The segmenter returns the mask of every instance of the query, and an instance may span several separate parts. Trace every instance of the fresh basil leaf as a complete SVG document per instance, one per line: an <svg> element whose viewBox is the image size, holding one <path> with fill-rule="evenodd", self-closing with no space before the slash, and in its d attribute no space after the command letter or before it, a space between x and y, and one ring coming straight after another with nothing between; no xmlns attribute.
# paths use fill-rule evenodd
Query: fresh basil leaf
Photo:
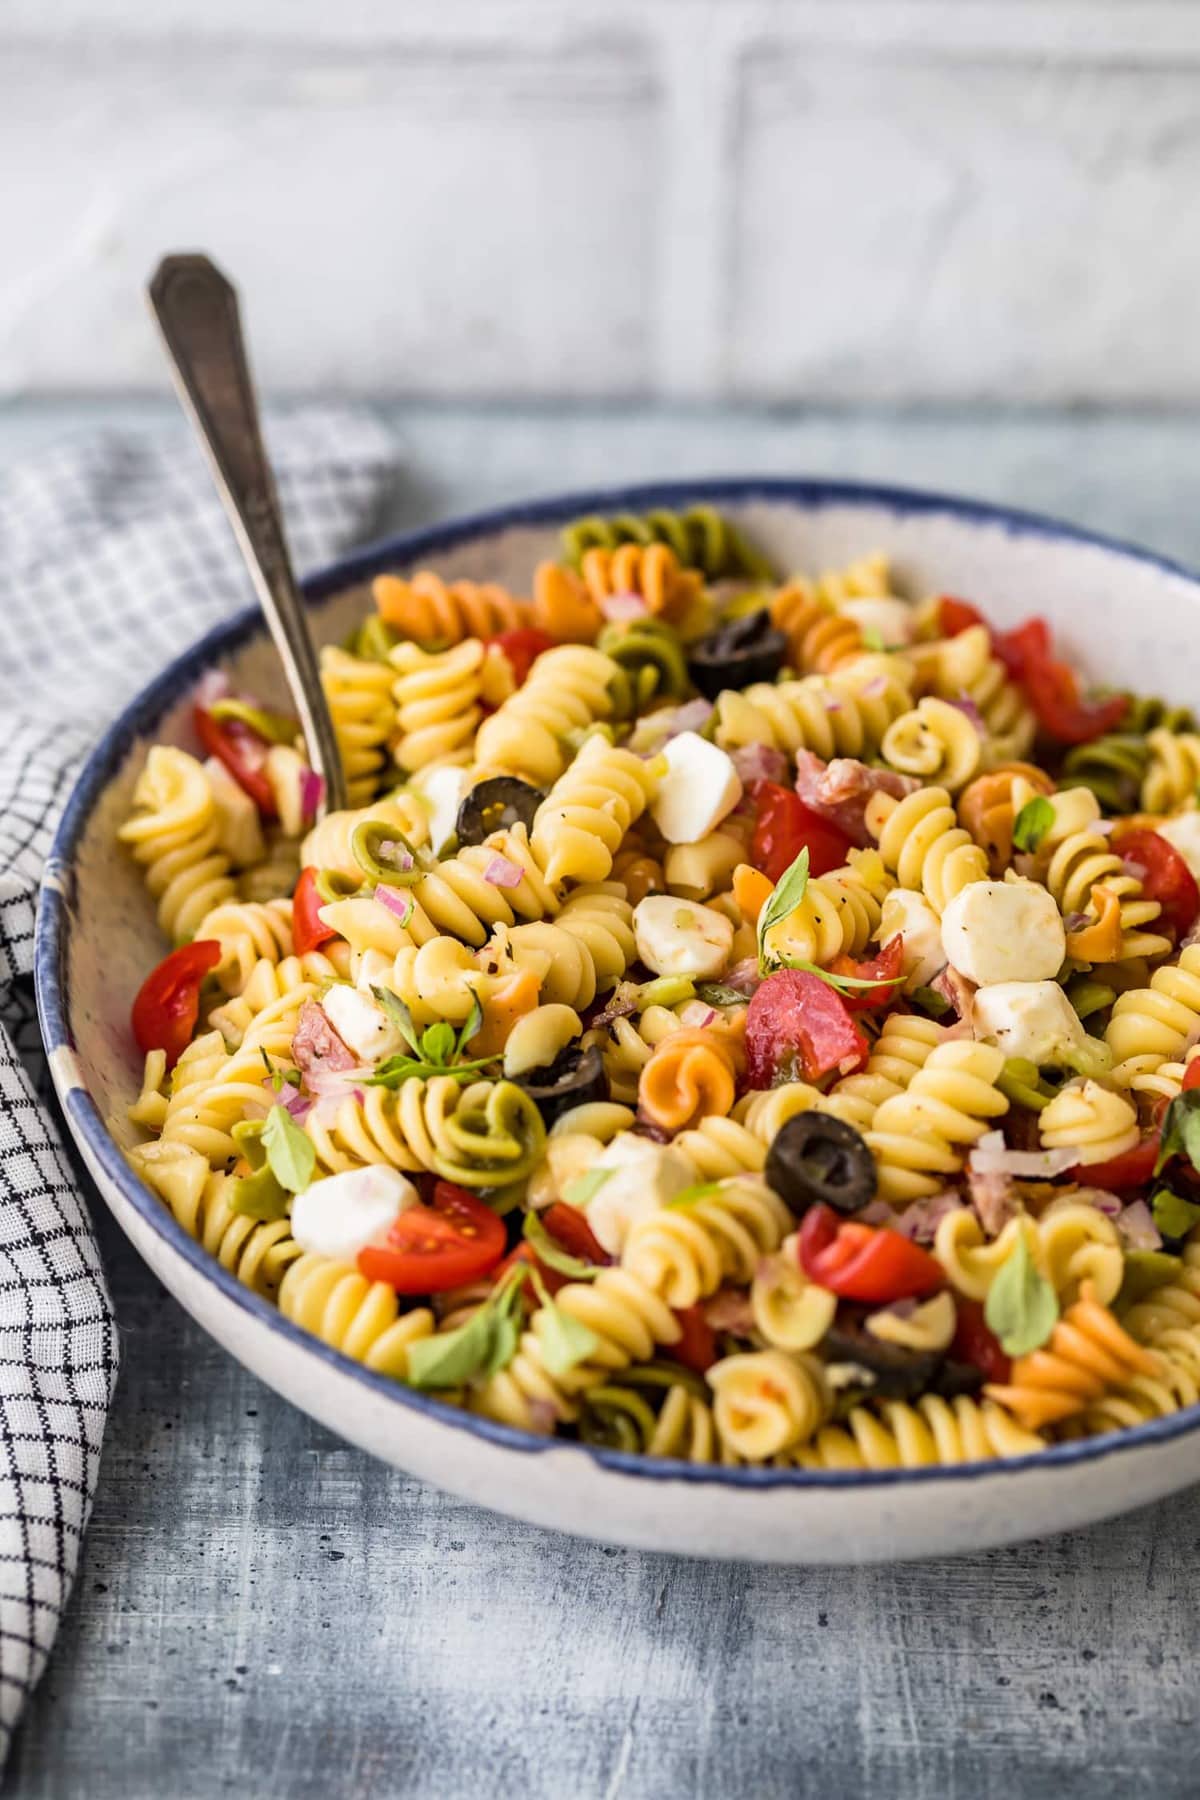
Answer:
<svg viewBox="0 0 1200 1800"><path fill-rule="evenodd" d="M428 1062L418 1057L394 1056L381 1062L372 1076L363 1078L363 1086L382 1086L395 1090L411 1077L428 1080L438 1077L448 1077L462 1084L470 1082L480 1070L493 1069L496 1061L494 1057L478 1059L448 1067L444 1064Z"/></svg>
<svg viewBox="0 0 1200 1800"><path fill-rule="evenodd" d="M1114 1306L1119 1314L1144 1298L1156 1288L1176 1280L1183 1266L1181 1257L1160 1251L1128 1251L1125 1258L1122 1284Z"/></svg>
<svg viewBox="0 0 1200 1800"><path fill-rule="evenodd" d="M457 1386L484 1372L497 1352L495 1308L486 1303L462 1326L451 1332L439 1334L413 1343L408 1347L406 1381L411 1386L426 1389L447 1388Z"/></svg>
<svg viewBox="0 0 1200 1800"><path fill-rule="evenodd" d="M823 969L815 963L803 959L784 957L780 959L782 966L812 974L837 990L847 991L881 988L894 988L903 982L903 975L887 978L861 978L842 975Z"/></svg>
<svg viewBox="0 0 1200 1800"><path fill-rule="evenodd" d="M1164 1238L1177 1240L1185 1237L1200 1220L1200 1205L1186 1199L1164 1186L1159 1188L1152 1196L1150 1206L1154 1223Z"/></svg>
<svg viewBox="0 0 1200 1800"><path fill-rule="evenodd" d="M1035 852L1055 822L1055 810L1049 799L1039 795L1026 802L1017 813L1013 826L1012 839L1014 848L1020 851Z"/></svg>
<svg viewBox="0 0 1200 1800"><path fill-rule="evenodd" d="M315 1147L310 1139L298 1126L281 1103L271 1107L262 1134L262 1143L269 1168L281 1186L293 1193L303 1192L312 1180L316 1159Z"/></svg>
<svg viewBox="0 0 1200 1800"><path fill-rule="evenodd" d="M674 1196L667 1204L667 1208L680 1208L702 1200L719 1191L721 1185L719 1181L713 1180L690 1185Z"/></svg>
<svg viewBox="0 0 1200 1800"><path fill-rule="evenodd" d="M1061 1312L1054 1287L1038 1271L1031 1255L1026 1237L1023 1231L1018 1237L1013 1250L998 1271L988 1292L985 1307L985 1321L998 1338L1004 1351L1011 1356L1023 1355L1041 1346L1050 1336Z"/></svg>
<svg viewBox="0 0 1200 1800"><path fill-rule="evenodd" d="M394 992L382 986L373 985L371 991L375 999L387 1017L416 1055L420 1055L420 1045L415 1025L408 1007Z"/></svg>
<svg viewBox="0 0 1200 1800"><path fill-rule="evenodd" d="M569 1254L549 1233L536 1212L530 1211L525 1217L523 1235L535 1251L539 1260L543 1265L575 1280L593 1280L600 1272L599 1267Z"/></svg>
<svg viewBox="0 0 1200 1800"><path fill-rule="evenodd" d="M765 941L767 932L776 924L787 917L803 900L808 880L809 850L805 845L777 883L761 909L758 920L757 937L760 970L765 967L767 956Z"/></svg>
<svg viewBox="0 0 1200 1800"><path fill-rule="evenodd" d="M696 985L695 996L705 1004L714 1007L742 1006L747 1004L748 996L739 990L719 983L701 983Z"/></svg>
<svg viewBox="0 0 1200 1800"><path fill-rule="evenodd" d="M234 1178L228 1193L228 1204L232 1213L262 1222L271 1222L288 1218L291 1195L278 1181L270 1168L265 1165L247 1176Z"/></svg>
<svg viewBox="0 0 1200 1800"><path fill-rule="evenodd" d="M520 1326L511 1312L498 1312L493 1323L491 1348L479 1372L481 1377L490 1377L508 1366L517 1350L520 1336Z"/></svg>
<svg viewBox="0 0 1200 1800"><path fill-rule="evenodd" d="M562 1199L569 1204L578 1208L585 1208L599 1189L614 1173L612 1169L594 1168L569 1183L563 1190Z"/></svg>
<svg viewBox="0 0 1200 1800"><path fill-rule="evenodd" d="M470 1041L481 1028L483 1021L483 1009L477 992L472 991L471 1009L458 1037L457 1054L461 1057Z"/></svg>
<svg viewBox="0 0 1200 1800"><path fill-rule="evenodd" d="M561 1377L594 1354L600 1348L600 1341L590 1329L549 1299L540 1309L538 1321L538 1339L545 1368L552 1376Z"/></svg>
<svg viewBox="0 0 1200 1800"><path fill-rule="evenodd" d="M453 1027L444 1021L439 1021L426 1029L422 1036L420 1048L422 1057L430 1063L443 1067L449 1063L456 1049L456 1037Z"/></svg>
<svg viewBox="0 0 1200 1800"><path fill-rule="evenodd" d="M952 1009L948 1000L936 990L927 986L918 986L908 997L916 1009L932 1019L939 1019Z"/></svg>
<svg viewBox="0 0 1200 1800"><path fill-rule="evenodd" d="M1188 1089L1177 1095L1171 1102L1164 1117L1159 1152L1153 1172L1157 1175L1172 1155L1185 1154L1194 1167L1200 1168L1200 1089Z"/></svg>

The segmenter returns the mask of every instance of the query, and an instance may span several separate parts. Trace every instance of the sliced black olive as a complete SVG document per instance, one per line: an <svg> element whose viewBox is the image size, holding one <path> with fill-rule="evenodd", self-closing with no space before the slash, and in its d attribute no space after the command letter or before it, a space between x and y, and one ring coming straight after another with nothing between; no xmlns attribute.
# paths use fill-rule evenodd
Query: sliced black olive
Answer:
<svg viewBox="0 0 1200 1800"><path fill-rule="evenodd" d="M805 1111L790 1118L773 1139L765 1164L766 1181L796 1214L802 1214L810 1205L823 1202L842 1215L853 1214L869 1203L875 1191L876 1173L873 1156L860 1134L841 1119L814 1111Z"/></svg>
<svg viewBox="0 0 1200 1800"><path fill-rule="evenodd" d="M600 1050L594 1045L585 1049L569 1044L548 1066L528 1072L518 1083L535 1103L546 1126L550 1126L562 1113L576 1106L608 1098L608 1086Z"/></svg>
<svg viewBox="0 0 1200 1800"><path fill-rule="evenodd" d="M841 1309L835 1322L820 1343L821 1354L828 1364L847 1364L865 1371L870 1378L862 1381L862 1392L884 1398L908 1399L924 1392L936 1374L941 1360L940 1353L914 1350L880 1340L867 1331L862 1318L849 1309Z"/></svg>
<svg viewBox="0 0 1200 1800"><path fill-rule="evenodd" d="M783 665L787 652L787 641L783 633L772 626L769 609L763 608L735 620L692 645L688 657L688 671L695 686L706 698L715 701L723 689L744 687L752 682L772 681Z"/></svg>
<svg viewBox="0 0 1200 1800"><path fill-rule="evenodd" d="M946 1358L942 1361L931 1384L931 1392L943 1398L954 1398L960 1395L974 1395L982 1388L985 1378L982 1370L974 1365Z"/></svg>
<svg viewBox="0 0 1200 1800"><path fill-rule="evenodd" d="M515 777L499 776L484 780L466 794L459 807L456 820L456 833L460 847L480 844L495 831L521 824L532 829L534 815L545 796L543 792Z"/></svg>

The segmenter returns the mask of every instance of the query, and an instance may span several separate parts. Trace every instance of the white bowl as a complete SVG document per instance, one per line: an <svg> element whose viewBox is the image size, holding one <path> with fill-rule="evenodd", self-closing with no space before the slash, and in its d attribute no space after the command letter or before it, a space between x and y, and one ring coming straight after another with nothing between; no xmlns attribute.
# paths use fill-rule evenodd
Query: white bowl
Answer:
<svg viewBox="0 0 1200 1800"><path fill-rule="evenodd" d="M210 634L173 663L118 720L89 759L64 815L44 881L36 957L39 1008L55 1084L82 1156L123 1229L164 1284L199 1322L259 1377L330 1428L388 1461L471 1500L537 1523L633 1546L708 1556L801 1563L877 1561L977 1549L1086 1524L1178 1490L1200 1476L1200 1406L1128 1431L998 1463L878 1474L708 1468L542 1439L476 1418L366 1370L292 1325L205 1254L128 1167L120 1151L136 1139L123 1114L139 1083L139 1061L128 1026L130 1000L163 949L138 871L114 840L150 741L187 742L190 694L205 671L221 666L252 690L283 700L278 668L259 616L252 610ZM934 495L822 482L739 480L569 496L469 518L369 548L307 582L317 634L324 641L340 639L368 605L363 584L377 571L431 565L447 576L497 580L526 592L535 562L554 551L561 523L583 512L643 511L709 501L727 511L782 566L812 570L840 565L878 546L891 556L903 591L968 596L1001 626L1038 612L1050 618L1067 653L1094 677L1184 702L1200 700L1190 669L1200 615L1200 580L1158 557L1037 517Z"/></svg>

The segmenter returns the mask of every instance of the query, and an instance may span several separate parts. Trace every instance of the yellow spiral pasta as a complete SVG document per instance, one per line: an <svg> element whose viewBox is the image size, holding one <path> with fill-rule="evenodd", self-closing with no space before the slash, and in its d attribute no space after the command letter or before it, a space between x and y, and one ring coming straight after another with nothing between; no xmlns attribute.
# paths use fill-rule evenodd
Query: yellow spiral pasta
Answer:
<svg viewBox="0 0 1200 1800"><path fill-rule="evenodd" d="M932 696L920 700L915 708L894 720L885 734L879 751L884 762L897 771L937 783L952 793L959 792L980 768L983 746L980 735L970 717L959 707Z"/></svg>
<svg viewBox="0 0 1200 1800"><path fill-rule="evenodd" d="M537 976L543 1001L570 1005L578 1011L590 1006L597 995L616 985L637 955L631 908L616 884L598 884L578 889L562 906L555 920L524 924L495 932L481 960L485 969L512 967L533 970Z"/></svg>
<svg viewBox="0 0 1200 1800"><path fill-rule="evenodd" d="M560 777L571 756L565 742L571 732L583 732L596 721L609 718L615 709L610 684L620 681L620 666L602 652L589 646L563 645L544 653L536 662L526 682L481 725L476 736L476 760L490 769L505 771L545 787Z"/></svg>
<svg viewBox="0 0 1200 1800"><path fill-rule="evenodd" d="M1117 1157L1137 1144L1141 1136L1135 1109L1122 1095L1104 1087L1096 1080L1067 1083L1039 1114L1038 1121L1041 1143L1047 1150L1072 1149L1079 1164L1102 1162Z"/></svg>
<svg viewBox="0 0 1200 1800"><path fill-rule="evenodd" d="M840 954L859 955L879 929L882 901L893 884L875 851L851 851L849 864L824 876L810 878L795 909L766 931L765 944L768 954L781 960L800 959L826 966Z"/></svg>
<svg viewBox="0 0 1200 1800"><path fill-rule="evenodd" d="M277 962L266 956L254 964L249 975L236 993L208 1012L206 1025L219 1031L231 1047L239 1046L259 1018L280 1001L287 1002L290 1016L290 997L300 986L315 994L324 983L345 978L347 946L331 944L335 959L320 950L308 952L301 956L285 956Z"/></svg>
<svg viewBox="0 0 1200 1800"><path fill-rule="evenodd" d="M914 1014L891 1014L885 1021L881 1033L872 1048L865 1068L859 1073L842 1078L816 1102L819 1109L842 1119L861 1133L869 1132L882 1102L905 1091L916 1074L924 1067L932 1051L945 1040L945 1030L934 1021Z"/></svg>
<svg viewBox="0 0 1200 1800"><path fill-rule="evenodd" d="M1118 995L1104 1038L1115 1059L1109 1078L1119 1086L1131 1086L1136 1078L1151 1075L1164 1063L1181 1060L1194 1037L1200 1032L1200 944L1184 947L1176 963L1158 968L1147 985Z"/></svg>
<svg viewBox="0 0 1200 1800"><path fill-rule="evenodd" d="M838 756L869 757L876 753L892 721L912 707L911 691L892 673L880 671L859 672L853 664L835 674L769 684L756 684L741 692L726 689L717 702L716 742L729 750L758 743L790 752L805 748L826 759Z"/></svg>
<svg viewBox="0 0 1200 1800"><path fill-rule="evenodd" d="M600 736L589 738L537 810L530 835L530 846L550 884L602 882L609 878L614 858L632 824L638 820L657 791L658 779L651 765L632 752L617 748Z"/></svg>
<svg viewBox="0 0 1200 1800"><path fill-rule="evenodd" d="M205 770L192 756L172 746L152 746L133 792L131 816L118 828L117 835L144 868L147 891L158 901L157 916L160 929L178 944L190 940L204 916L236 895L228 857L218 848L220 833L218 811Z"/></svg>
<svg viewBox="0 0 1200 1800"><path fill-rule="evenodd" d="M883 793L874 796L867 820L876 836L885 867L896 875L901 888L922 891L935 911L939 913L967 885L987 878L987 859L984 852L958 824L948 791L935 785L917 790L898 801Z"/></svg>
<svg viewBox="0 0 1200 1800"><path fill-rule="evenodd" d="M370 1369L402 1380L407 1372L409 1346L432 1335L435 1326L432 1311L421 1306L401 1314L396 1292L384 1282L370 1282L352 1267L311 1252L299 1256L288 1268L278 1292L280 1313L327 1344Z"/></svg>
<svg viewBox="0 0 1200 1800"><path fill-rule="evenodd" d="M352 806L363 806L374 798L389 767L388 749L395 730L395 706L392 694L393 676L386 662L364 659L336 646L325 646L320 655L321 683L329 706L348 787L348 797Z"/></svg>
<svg viewBox="0 0 1200 1800"><path fill-rule="evenodd" d="M392 828L412 846L419 848L428 841L428 810L416 794L396 792L357 808L330 812L311 829L303 842L300 853L303 864L341 876L346 882L362 882L364 872L351 847L355 829L366 823Z"/></svg>
<svg viewBox="0 0 1200 1800"><path fill-rule="evenodd" d="M1124 1255L1115 1224L1095 1207L1069 1198L1055 1202L1039 1220L1022 1213L1010 1219L994 1239L988 1240L974 1211L964 1206L948 1213L936 1227L935 1252L955 1290L970 1299L984 1301L998 1273L1014 1252L1021 1236L1038 1271L1050 1282L1063 1305L1078 1299L1084 1282L1089 1282L1102 1305L1115 1300L1124 1276Z"/></svg>
<svg viewBox="0 0 1200 1800"><path fill-rule="evenodd" d="M471 760L476 730L483 715L479 704L485 648L478 638L468 638L444 651L427 651L411 641L398 644L389 655L396 674L393 690L397 739L394 749L395 761L410 774L438 763L466 763Z"/></svg>
<svg viewBox="0 0 1200 1800"><path fill-rule="evenodd" d="M933 1194L963 1167L963 1149L977 1141L1008 1108L1008 1100L995 1085L1004 1065L1003 1053L990 1045L956 1040L936 1046L904 1091L883 1101L865 1138L876 1159L880 1197L896 1203Z"/></svg>
<svg viewBox="0 0 1200 1800"><path fill-rule="evenodd" d="M769 1347L789 1352L808 1351L817 1346L833 1324L837 1308L837 1297L811 1280L800 1265L795 1234L784 1238L778 1251L757 1261L750 1282L750 1303L756 1329Z"/></svg>
<svg viewBox="0 0 1200 1800"><path fill-rule="evenodd" d="M775 1250L795 1222L789 1209L764 1180L742 1174L721 1182L714 1193L666 1207L633 1224L622 1252L622 1266L673 1308L687 1308L715 1292L725 1281L747 1286L753 1278L761 1257Z"/></svg>
<svg viewBox="0 0 1200 1800"><path fill-rule="evenodd" d="M227 993L240 993L259 961L265 959L275 962L292 955L292 904L290 900L275 899L265 903L226 900L207 912L197 924L194 936L200 940L212 940L221 944L222 958L213 975Z"/></svg>
<svg viewBox="0 0 1200 1800"><path fill-rule="evenodd" d="M949 701L969 701L981 717L987 734L986 761L989 766L1026 757L1034 741L1036 721L1019 687L1009 679L1003 664L992 654L990 635L985 625L975 625L936 646L932 662L932 684L935 694Z"/></svg>
<svg viewBox="0 0 1200 1800"><path fill-rule="evenodd" d="M423 1168L467 1188L499 1187L526 1178L540 1155L545 1136L532 1101L511 1082L476 1081L462 1087L451 1075L428 1078L410 1077L394 1090L370 1085L333 1103L327 1118L325 1102L319 1102L307 1115L303 1128L314 1145L319 1168L331 1174L378 1163L411 1173Z"/></svg>
<svg viewBox="0 0 1200 1800"><path fill-rule="evenodd" d="M750 1463L761 1463L810 1441L830 1414L830 1396L822 1364L812 1356L770 1349L724 1357L706 1373L714 1395L714 1420L720 1441L735 1457Z"/></svg>
<svg viewBox="0 0 1200 1800"><path fill-rule="evenodd" d="M758 1135L734 1119L713 1114L700 1119L695 1126L679 1133L672 1139L672 1148L683 1155L693 1167L698 1182L721 1181L738 1174L760 1174L765 1164L766 1146Z"/></svg>
<svg viewBox="0 0 1200 1800"><path fill-rule="evenodd" d="M276 1299L287 1270L301 1254L286 1220L263 1222L235 1213L230 1207L232 1177L212 1170L203 1154L182 1143L157 1141L136 1147L128 1153L131 1166L168 1207L178 1224L241 1283L266 1298Z"/></svg>
<svg viewBox="0 0 1200 1800"><path fill-rule="evenodd" d="M1200 776L1200 735L1160 727L1149 732L1145 740L1150 753L1141 788L1141 806L1144 812L1155 814L1175 811L1194 803Z"/></svg>
<svg viewBox="0 0 1200 1800"><path fill-rule="evenodd" d="M1170 1333L1194 1331L1200 1324L1200 1242L1193 1236L1184 1248L1179 1269L1168 1282L1157 1287L1123 1313L1122 1323L1137 1341L1159 1348L1166 1348Z"/></svg>
<svg viewBox="0 0 1200 1800"><path fill-rule="evenodd" d="M1171 951L1170 938L1145 929L1160 917L1161 905L1143 897L1141 882L1127 871L1120 855L1112 849L1106 836L1094 827L1100 819L1100 806L1090 789L1079 787L1054 795L1050 802L1055 817L1040 846L1043 880L1066 916L1098 911L1097 889L1117 897L1120 933L1109 946L1090 938L1087 961L1114 961L1133 956L1158 957ZM1014 785L1014 804L1023 804L1033 797L1033 789L1019 779Z"/></svg>
<svg viewBox="0 0 1200 1800"><path fill-rule="evenodd" d="M930 1394L912 1405L894 1400L852 1407L843 1424L826 1426L793 1459L801 1468L853 1471L917 1468L995 1460L999 1458L1028 1455L1045 1447L1045 1439L1020 1424L1012 1414L994 1401L978 1402L964 1395L948 1400Z"/></svg>

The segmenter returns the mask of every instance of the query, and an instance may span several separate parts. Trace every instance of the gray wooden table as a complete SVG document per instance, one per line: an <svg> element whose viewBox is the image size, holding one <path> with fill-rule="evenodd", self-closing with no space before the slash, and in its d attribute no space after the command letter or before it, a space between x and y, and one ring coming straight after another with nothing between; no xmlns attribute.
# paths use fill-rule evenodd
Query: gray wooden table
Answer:
<svg viewBox="0 0 1200 1800"><path fill-rule="evenodd" d="M672 1800L677 1796L1037 1796L1194 1794L1200 1634L1191 1581L1200 1539L1200 1490L1082 1534L969 1558L863 1571L722 1566L601 1547L513 1524L425 1488L342 1444L247 1375L179 1310L101 1212L97 1221L123 1333L123 1369L82 1568L56 1650L13 1753L4 1793L32 1797L260 1797L536 1795ZM1193 419L827 415L794 419L687 413L465 411L397 413L411 461L404 520L530 491L673 471L845 471L958 488L1054 510L1200 561L1200 423ZM14 455L72 424L169 416L162 408L131 405L0 408L0 457Z"/></svg>

